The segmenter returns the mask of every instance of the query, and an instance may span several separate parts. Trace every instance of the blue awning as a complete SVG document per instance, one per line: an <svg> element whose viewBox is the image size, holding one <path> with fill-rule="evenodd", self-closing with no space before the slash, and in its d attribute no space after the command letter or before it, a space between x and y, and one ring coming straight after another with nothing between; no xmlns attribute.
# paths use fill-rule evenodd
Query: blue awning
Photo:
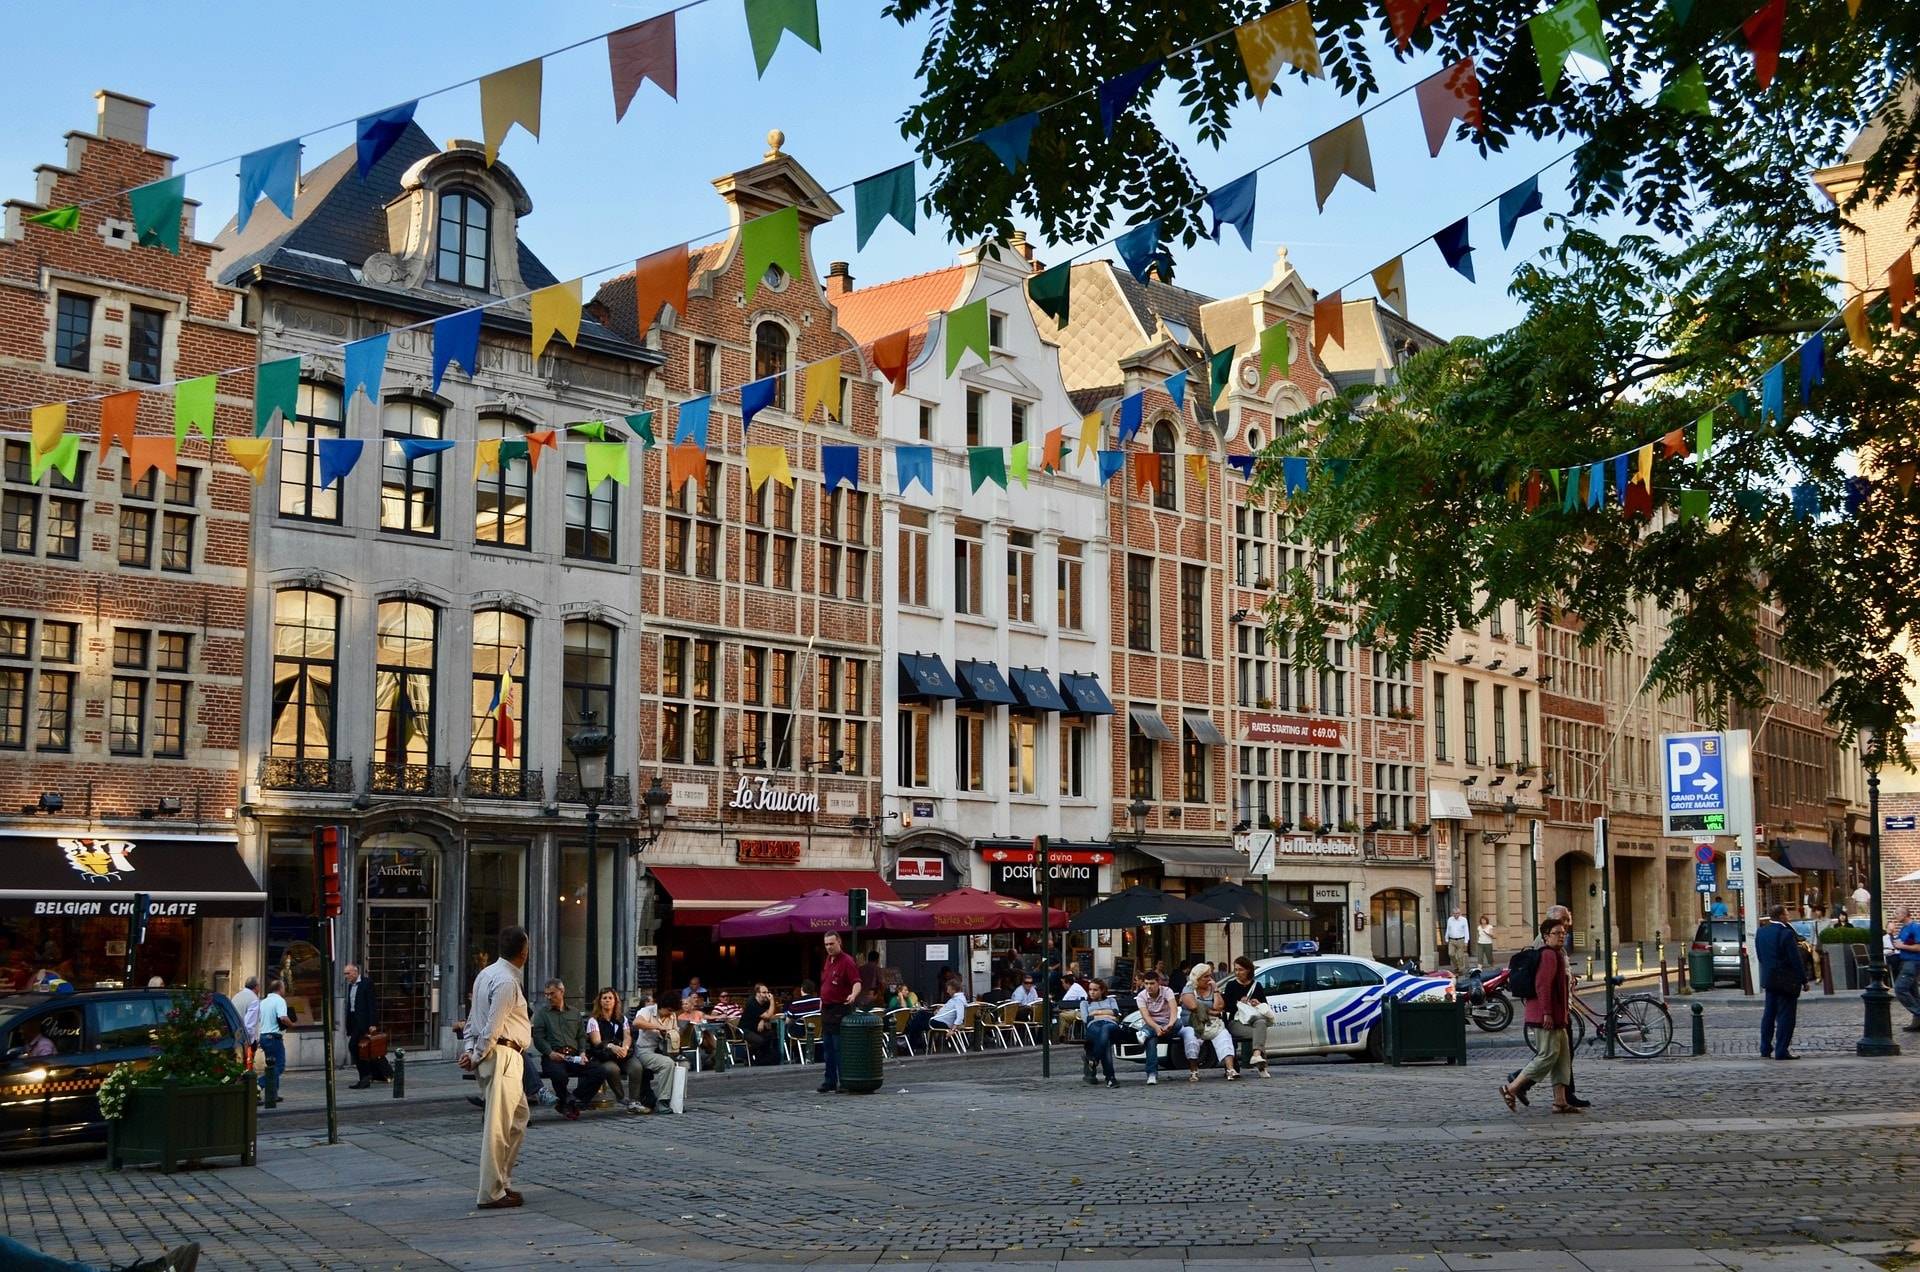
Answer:
<svg viewBox="0 0 1920 1272"><path fill-rule="evenodd" d="M1113 705L1101 686L1097 676L1077 674L1063 674L1059 680L1059 688L1072 713L1086 715L1112 715L1114 711Z"/></svg>
<svg viewBox="0 0 1920 1272"><path fill-rule="evenodd" d="M1069 708L1046 671L1026 668L1015 668L1009 674L1015 692L1029 708L1054 712L1066 712Z"/></svg>
<svg viewBox="0 0 1920 1272"><path fill-rule="evenodd" d="M902 700L956 700L962 696L960 688L938 655L909 654L901 653L899 657L899 695Z"/></svg>
<svg viewBox="0 0 1920 1272"><path fill-rule="evenodd" d="M979 704L1015 706L1019 704L997 667L990 662L959 661L956 666L964 700Z"/></svg>

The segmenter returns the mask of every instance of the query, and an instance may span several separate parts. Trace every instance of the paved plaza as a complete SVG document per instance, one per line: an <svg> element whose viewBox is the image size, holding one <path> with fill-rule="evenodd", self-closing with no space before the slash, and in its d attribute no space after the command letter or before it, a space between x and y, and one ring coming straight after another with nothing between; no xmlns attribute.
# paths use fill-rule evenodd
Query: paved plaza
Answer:
<svg viewBox="0 0 1920 1272"><path fill-rule="evenodd" d="M1126 1259L1142 1267L1402 1269L1855 1268L1901 1265L1920 1228L1920 1045L1898 1059L1868 1062L1850 1056L1859 1009L1852 996L1808 1000L1798 1064L1754 1058L1757 1006L1724 993L1709 996L1709 1056L1605 1063L1583 1050L1577 1081L1596 1107L1586 1119L1506 1112L1494 1088L1523 1054L1517 1031L1475 1038L1469 1066L1380 1067L1341 1060L1277 1064L1273 1080L1191 1084L1177 1071L1148 1089L1136 1068L1116 1091L1081 1083L1076 1048L1056 1050L1053 1078L1042 1081L1038 1052L912 1060L890 1066L884 1090L871 1096L816 1096L817 1067L699 1076L684 1116L640 1118L607 1110L570 1123L537 1108L516 1181L528 1199L521 1211L473 1212L479 1118L450 1064L415 1064L406 1099L342 1089L341 1145L326 1145L317 1074L293 1075L289 1106L263 1118L259 1168L107 1172L96 1155L45 1154L0 1165L0 1203L9 1233L52 1252L110 1264L188 1237L204 1242L203 1269L797 1266L812 1263L913 1267Z"/></svg>

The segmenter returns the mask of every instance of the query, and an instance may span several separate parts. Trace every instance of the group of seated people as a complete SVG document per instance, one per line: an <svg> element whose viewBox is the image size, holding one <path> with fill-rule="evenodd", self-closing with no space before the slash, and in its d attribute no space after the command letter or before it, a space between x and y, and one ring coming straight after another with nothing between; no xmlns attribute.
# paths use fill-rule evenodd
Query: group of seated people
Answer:
<svg viewBox="0 0 1920 1272"><path fill-rule="evenodd" d="M681 1034L680 1007L671 997L659 1002L643 1002L630 1016L623 1008L619 994L609 987L600 991L591 1014L584 1019L566 1007L564 983L556 979L545 984L546 1004L532 1015L533 1048L525 1075L531 1099L543 1079L552 1085L556 1110L562 1117L577 1121L583 1104L591 1104L605 1086L615 1105L633 1113L670 1113Z"/></svg>
<svg viewBox="0 0 1920 1272"><path fill-rule="evenodd" d="M1117 1086L1113 1055L1131 1026L1143 1047L1143 1062L1147 1085L1157 1084L1161 1045L1178 1046L1186 1059L1190 1082L1200 1081L1199 1060L1204 1049L1211 1049L1229 1082L1241 1077L1236 1045L1243 1041L1250 1045L1248 1065L1261 1079L1270 1077L1264 1047L1272 1015L1263 986L1255 979L1253 961L1245 955L1235 959L1231 975L1219 982L1210 963L1195 966L1177 995L1158 968L1143 973L1131 1003L1111 996L1103 980L1090 981L1087 1001L1080 1005L1085 1019L1085 1045L1090 1072L1096 1065L1108 1088Z"/></svg>

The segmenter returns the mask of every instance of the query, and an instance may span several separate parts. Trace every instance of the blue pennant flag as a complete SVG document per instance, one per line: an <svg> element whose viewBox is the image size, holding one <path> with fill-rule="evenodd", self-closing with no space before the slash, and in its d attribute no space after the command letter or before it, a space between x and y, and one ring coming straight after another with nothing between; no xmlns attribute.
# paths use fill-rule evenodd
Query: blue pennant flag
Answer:
<svg viewBox="0 0 1920 1272"><path fill-rule="evenodd" d="M1629 455L1625 453L1613 457L1614 471L1615 493L1619 503L1624 506L1626 502L1629 480L1628 475Z"/></svg>
<svg viewBox="0 0 1920 1272"><path fill-rule="evenodd" d="M743 385L740 390L743 434L751 424L756 415L774 404L780 376L770 376Z"/></svg>
<svg viewBox="0 0 1920 1272"><path fill-rule="evenodd" d="M1303 456L1289 456L1282 459L1283 477L1286 493L1290 497L1297 492L1306 490L1309 483L1308 458Z"/></svg>
<svg viewBox="0 0 1920 1272"><path fill-rule="evenodd" d="M1803 345L1800 351L1801 367L1800 396L1803 404L1809 403L1812 386L1824 384L1825 368L1825 345L1823 333L1816 332Z"/></svg>
<svg viewBox="0 0 1920 1272"><path fill-rule="evenodd" d="M701 450L706 450L710 416L711 394L684 402L679 406L674 441L676 446L691 440Z"/></svg>
<svg viewBox="0 0 1920 1272"><path fill-rule="evenodd" d="M365 443L358 439L321 438L316 440L320 486L323 490L352 471L359 459Z"/></svg>
<svg viewBox="0 0 1920 1272"><path fill-rule="evenodd" d="M843 481L858 491L860 483L860 447L847 445L830 445L821 447L822 478L824 488L830 491L836 489Z"/></svg>
<svg viewBox="0 0 1920 1272"><path fill-rule="evenodd" d="M1123 469L1125 460L1125 452L1121 450L1101 450L1097 452L1101 485L1105 485Z"/></svg>
<svg viewBox="0 0 1920 1272"><path fill-rule="evenodd" d="M1861 508L1872 493L1873 483L1870 478L1855 476L1845 480L1845 506L1849 517L1857 516Z"/></svg>
<svg viewBox="0 0 1920 1272"><path fill-rule="evenodd" d="M1246 247L1251 250L1258 175L1257 170L1208 192L1206 199L1213 217L1212 237L1216 242L1220 242L1223 226L1232 225L1238 230Z"/></svg>
<svg viewBox="0 0 1920 1272"><path fill-rule="evenodd" d="M418 103L414 101L359 119L356 125L358 174L363 183L370 171L401 137L411 122Z"/></svg>
<svg viewBox="0 0 1920 1272"><path fill-rule="evenodd" d="M1032 134L1039 120L1038 112L1030 112L977 134L975 139L992 151L1003 163L1010 173L1015 172L1028 156Z"/></svg>
<svg viewBox="0 0 1920 1272"><path fill-rule="evenodd" d="M1471 282L1476 282L1471 256L1472 248L1469 241L1469 222L1467 218L1463 218L1433 235L1433 240L1449 266Z"/></svg>
<svg viewBox="0 0 1920 1272"><path fill-rule="evenodd" d="M1538 178L1536 174L1500 195L1498 211L1503 250L1510 246L1515 227L1520 217L1543 210L1543 203L1538 187Z"/></svg>
<svg viewBox="0 0 1920 1272"><path fill-rule="evenodd" d="M1793 515L1796 520L1806 520L1817 516L1821 510L1821 500L1819 488L1812 484L1801 484L1794 487L1792 491L1792 503Z"/></svg>
<svg viewBox="0 0 1920 1272"><path fill-rule="evenodd" d="M933 472L933 449L929 446L903 446L895 448L898 493L904 494L911 485L918 482L929 495L933 494L932 488Z"/></svg>
<svg viewBox="0 0 1920 1272"><path fill-rule="evenodd" d="M1137 391L1121 399L1118 412L1119 442L1123 447L1141 427L1143 420L1143 391Z"/></svg>
<svg viewBox="0 0 1920 1272"><path fill-rule="evenodd" d="M1764 424L1770 416L1778 420L1784 420L1784 381L1785 369L1783 360L1773 365L1764 375L1761 384L1761 408L1760 423Z"/></svg>
<svg viewBox="0 0 1920 1272"><path fill-rule="evenodd" d="M1148 63L1098 85L1098 99L1103 129L1106 136L1111 139L1114 126L1118 118L1133 100L1144 84L1161 66L1161 58Z"/></svg>
<svg viewBox="0 0 1920 1272"><path fill-rule="evenodd" d="M1161 273L1163 282L1170 276L1171 257L1159 250L1160 220L1156 218L1140 224L1114 240L1114 245L1135 282L1146 283L1148 270L1156 261L1165 263Z"/></svg>
<svg viewBox="0 0 1920 1272"><path fill-rule="evenodd" d="M1606 481L1603 464L1595 462L1589 468L1589 480L1587 496L1587 508L1595 508L1601 506L1604 501Z"/></svg>
<svg viewBox="0 0 1920 1272"><path fill-rule="evenodd" d="M432 326L432 388L438 393L446 367L455 362L461 363L470 379L477 369L478 348L483 310L476 308L457 313L435 321Z"/></svg>
<svg viewBox="0 0 1920 1272"><path fill-rule="evenodd" d="M396 438L395 441L407 462L415 461L426 455L441 453L453 449L456 443L452 440L415 438Z"/></svg>
<svg viewBox="0 0 1920 1272"><path fill-rule="evenodd" d="M1189 374L1188 370L1183 370L1167 378L1163 386L1174 405L1176 411L1184 412L1187 382Z"/></svg>
<svg viewBox="0 0 1920 1272"><path fill-rule="evenodd" d="M238 224L241 231L245 229L257 201L264 195L288 218L292 217L298 177L301 146L298 138L242 156L239 175L240 189L238 208Z"/></svg>
<svg viewBox="0 0 1920 1272"><path fill-rule="evenodd" d="M1241 472L1246 479L1252 480L1257 459L1254 455L1231 455L1226 458L1229 466Z"/></svg>
<svg viewBox="0 0 1920 1272"><path fill-rule="evenodd" d="M343 347L345 405L349 407L355 390L363 389L371 402L379 403L384 370L391 333L383 334L352 342Z"/></svg>

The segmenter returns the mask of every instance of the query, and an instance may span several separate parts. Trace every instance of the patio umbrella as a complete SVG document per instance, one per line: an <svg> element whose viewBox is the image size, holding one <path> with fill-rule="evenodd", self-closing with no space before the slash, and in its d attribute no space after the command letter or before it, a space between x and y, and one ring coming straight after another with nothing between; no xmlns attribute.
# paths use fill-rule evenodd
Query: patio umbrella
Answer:
<svg viewBox="0 0 1920 1272"><path fill-rule="evenodd" d="M1002 931L1038 931L1041 927L1041 909L1037 902L1004 896L969 887L962 887L917 904L916 909L934 918L933 931L955 933L982 933ZM1066 928L1070 916L1058 907L1048 907L1047 927L1056 931Z"/></svg>
<svg viewBox="0 0 1920 1272"><path fill-rule="evenodd" d="M715 939L723 940L764 938L784 935L849 931L847 893L818 889L722 921L714 926ZM926 932L934 930L931 916L898 903L870 899L868 921L861 931Z"/></svg>
<svg viewBox="0 0 1920 1272"><path fill-rule="evenodd" d="M1920 882L1920 870L1906 875L1892 881L1896 883L1909 883Z"/></svg>
<svg viewBox="0 0 1920 1272"><path fill-rule="evenodd" d="M1194 903L1228 910L1231 920L1244 923L1258 923L1262 921L1262 895L1259 891L1231 882L1223 882L1191 898ZM1270 900L1266 914L1274 922L1311 920L1311 916L1283 902Z"/></svg>
<svg viewBox="0 0 1920 1272"><path fill-rule="evenodd" d="M1072 919L1068 926L1076 931L1121 929L1169 924L1214 923L1230 918L1226 907L1206 906L1149 887L1133 887L1116 894L1086 909Z"/></svg>

